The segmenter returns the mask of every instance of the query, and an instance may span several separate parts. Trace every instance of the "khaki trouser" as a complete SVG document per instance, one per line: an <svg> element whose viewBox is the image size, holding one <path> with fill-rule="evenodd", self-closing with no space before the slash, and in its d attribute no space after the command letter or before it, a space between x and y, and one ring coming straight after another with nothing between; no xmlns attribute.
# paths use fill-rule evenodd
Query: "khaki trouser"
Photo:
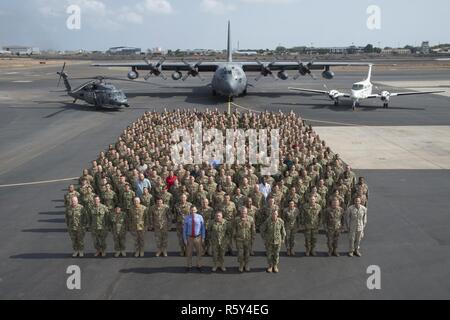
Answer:
<svg viewBox="0 0 450 320"><path fill-rule="evenodd" d="M349 234L349 242L350 240L349 247L349 252L353 252L360 249L360 244L362 237L363 232L361 231L350 231Z"/></svg>
<svg viewBox="0 0 450 320"><path fill-rule="evenodd" d="M186 251L187 263L188 267L192 267L192 261L193 249L195 249L197 257L197 267L201 267L201 259L203 251L202 242L202 238L203 237L200 236L196 237L188 237L187 242Z"/></svg>

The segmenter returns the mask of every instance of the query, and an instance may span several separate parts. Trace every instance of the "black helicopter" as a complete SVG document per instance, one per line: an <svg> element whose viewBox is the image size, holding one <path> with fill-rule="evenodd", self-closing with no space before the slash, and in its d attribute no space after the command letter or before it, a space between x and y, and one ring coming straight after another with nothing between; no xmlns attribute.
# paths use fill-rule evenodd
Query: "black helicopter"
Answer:
<svg viewBox="0 0 450 320"><path fill-rule="evenodd" d="M67 94L74 99L73 104L78 100L82 100L98 108L113 108L115 109L123 107L130 107L126 96L123 91L118 89L112 84L104 82L105 79L114 79L112 78L108 78L101 76L90 78L78 78L78 80L83 79L91 79L91 80L81 85L75 89L72 88L69 82L67 73L64 72L66 63L64 63L62 70L56 73L60 76L58 82L58 88L62 78L66 89ZM116 79L114 80L119 80L123 81L123 79Z"/></svg>

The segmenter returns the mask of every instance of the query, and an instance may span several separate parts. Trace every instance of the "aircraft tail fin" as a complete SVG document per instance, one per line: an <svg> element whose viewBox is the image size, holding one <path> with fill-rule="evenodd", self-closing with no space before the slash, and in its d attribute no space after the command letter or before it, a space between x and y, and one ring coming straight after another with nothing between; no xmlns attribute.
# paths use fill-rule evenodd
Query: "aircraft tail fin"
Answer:
<svg viewBox="0 0 450 320"><path fill-rule="evenodd" d="M368 75L366 80L369 81L371 81L372 72L373 66L373 64L369 64L369 68Z"/></svg>
<svg viewBox="0 0 450 320"><path fill-rule="evenodd" d="M227 62L232 62L232 55L231 38L231 30L230 21L228 21L228 31L227 48Z"/></svg>

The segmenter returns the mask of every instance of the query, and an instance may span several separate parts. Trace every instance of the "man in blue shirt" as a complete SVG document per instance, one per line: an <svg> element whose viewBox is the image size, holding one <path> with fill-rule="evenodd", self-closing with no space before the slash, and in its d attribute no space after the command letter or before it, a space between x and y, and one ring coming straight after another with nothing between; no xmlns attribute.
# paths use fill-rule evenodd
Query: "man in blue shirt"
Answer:
<svg viewBox="0 0 450 320"><path fill-rule="evenodd" d="M143 173L139 173L139 178L135 181L135 185L136 195L137 196L142 200L142 196L144 191L144 188L148 188L149 192L151 188L151 184L150 181L146 178L145 177Z"/></svg>
<svg viewBox="0 0 450 320"><path fill-rule="evenodd" d="M191 214L185 218L184 222L183 231L183 240L186 247L187 267L187 272L190 272L192 269L192 261L193 249L195 249L197 256L197 269L202 273L201 264L201 257L203 253L204 242L206 233L204 221L203 216L197 213L197 208L193 205L190 210Z"/></svg>

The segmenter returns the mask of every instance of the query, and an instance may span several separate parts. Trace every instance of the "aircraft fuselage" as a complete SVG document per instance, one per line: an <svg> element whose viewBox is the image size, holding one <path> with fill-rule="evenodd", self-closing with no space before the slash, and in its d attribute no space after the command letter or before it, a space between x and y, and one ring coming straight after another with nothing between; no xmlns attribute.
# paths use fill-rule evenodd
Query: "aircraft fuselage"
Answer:
<svg viewBox="0 0 450 320"><path fill-rule="evenodd" d="M232 62L227 62L217 68L213 76L211 84L213 92L220 95L228 97L234 97L239 96L246 93L247 85L247 78L245 73L240 65Z"/></svg>

